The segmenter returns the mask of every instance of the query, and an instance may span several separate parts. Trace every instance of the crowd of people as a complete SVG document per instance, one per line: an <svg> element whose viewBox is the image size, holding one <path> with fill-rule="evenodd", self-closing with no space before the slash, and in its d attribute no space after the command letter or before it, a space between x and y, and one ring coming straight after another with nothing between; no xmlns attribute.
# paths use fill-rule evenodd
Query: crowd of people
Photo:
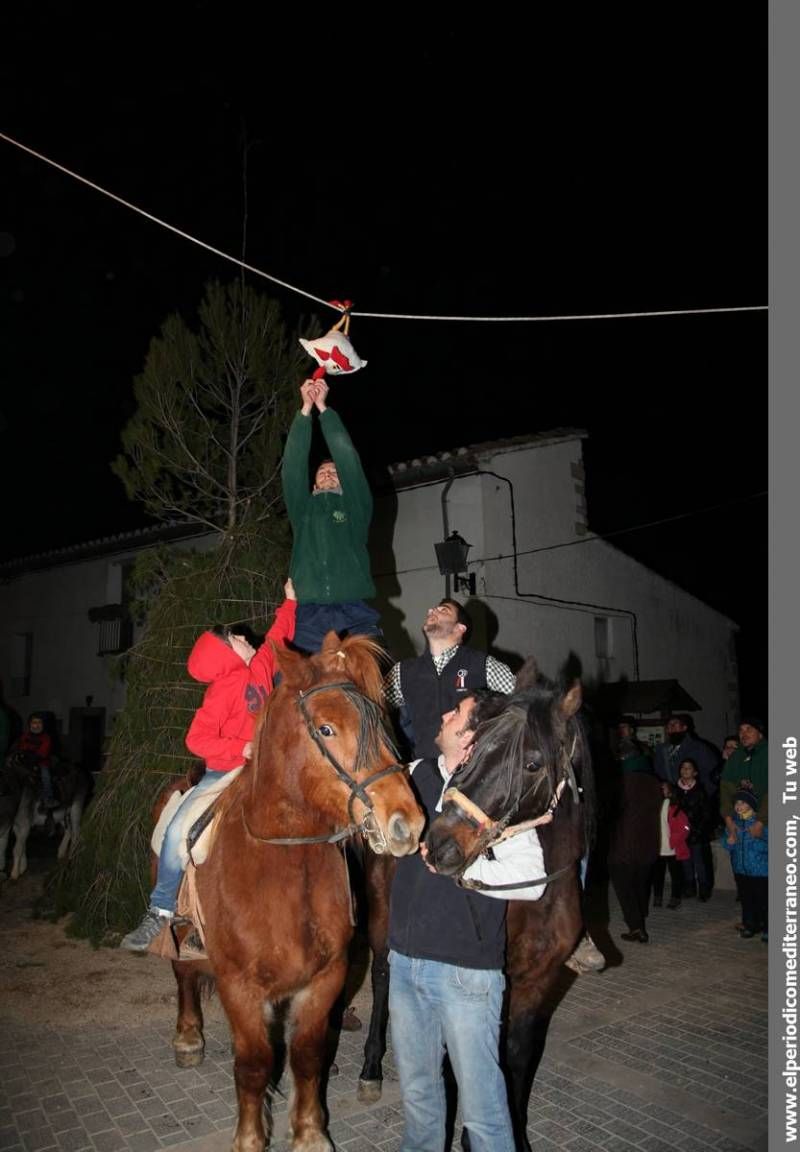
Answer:
<svg viewBox="0 0 800 1152"><path fill-rule="evenodd" d="M768 798L766 725L756 716L743 717L736 735L726 736L721 754L709 743L696 735L690 715L677 713L666 720L665 740L652 751L637 740L635 719L627 716L618 724L616 759L619 773L615 801L610 808L611 832L608 857L609 874L629 930L621 935L628 941L649 942L646 920L651 900L654 907L662 906L667 871L671 880L667 908L677 910L686 899L708 900L715 882L711 845L716 839L730 855L742 916L738 928L741 938L767 940L767 846Z"/></svg>

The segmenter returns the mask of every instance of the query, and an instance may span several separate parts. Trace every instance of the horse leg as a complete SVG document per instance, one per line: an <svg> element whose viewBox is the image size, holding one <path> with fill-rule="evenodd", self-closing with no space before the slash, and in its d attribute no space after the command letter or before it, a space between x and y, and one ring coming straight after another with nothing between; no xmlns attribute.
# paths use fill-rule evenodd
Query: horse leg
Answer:
<svg viewBox="0 0 800 1152"><path fill-rule="evenodd" d="M18 880L27 870L26 844L32 826L35 801L34 792L27 786L22 794L13 827L15 838L12 855L12 861L11 880Z"/></svg>
<svg viewBox="0 0 800 1152"><path fill-rule="evenodd" d="M386 1051L386 1035L389 1012L388 999L390 972L388 961L388 923L391 887L396 869L396 861L392 857L376 855L368 851L365 858L365 878L368 912L368 933L372 955L371 974L373 1001L368 1033L364 1048L364 1059L357 1091L357 1099L363 1103L375 1103L380 1099L382 1091L382 1061Z"/></svg>
<svg viewBox="0 0 800 1152"><path fill-rule="evenodd" d="M86 793L86 789L79 785L77 792L66 811L64 835L58 849L58 860L63 859L67 854L72 855L75 850L79 833Z"/></svg>
<svg viewBox="0 0 800 1152"><path fill-rule="evenodd" d="M12 827L13 811L6 814L0 815L0 876L6 877L6 859L8 847L8 843Z"/></svg>
<svg viewBox="0 0 800 1152"><path fill-rule="evenodd" d="M289 1109L293 1152L331 1152L333 1147L324 1131L325 1122L320 1100L320 1080L324 1057L328 1015L345 982L348 959L343 955L314 977L308 987L294 997L291 1004L292 1031L289 1046L289 1057L293 1078L293 1086Z"/></svg>
<svg viewBox="0 0 800 1152"><path fill-rule="evenodd" d="M539 909L535 906L527 910L524 905L510 905L508 928L508 1015L505 1039L505 1068L511 1116L517 1149L521 1152L530 1152L530 1145L526 1134L528 1105L536 1072L542 1057L550 1021L548 998L558 979L564 960L569 956L581 929L580 899L576 880L574 891L565 892L560 903Z"/></svg>
<svg viewBox="0 0 800 1152"><path fill-rule="evenodd" d="M371 978L373 999L368 1032L364 1047L364 1060L361 1071L357 1091L357 1098L361 1103L368 1104L376 1103L382 1096L382 1061L386 1051L386 1040L389 1011L388 1000L390 973L388 959L388 949L385 945L382 949L373 953L371 968Z"/></svg>
<svg viewBox="0 0 800 1152"><path fill-rule="evenodd" d="M517 1150L521 1152L530 1152L531 1147L526 1134L528 1105L536 1072L543 1054L550 1019L539 1012L538 1007L518 1009L516 1015L512 1006L507 1027L505 1055L505 1068L508 1087L509 1105Z"/></svg>
<svg viewBox="0 0 800 1152"><path fill-rule="evenodd" d="M200 994L201 971L196 964L186 961L171 961L178 988L178 1014L175 1034L172 1042L177 1066L182 1068L198 1066L204 1059L203 1019Z"/></svg>
<svg viewBox="0 0 800 1152"><path fill-rule="evenodd" d="M272 1014L272 1008L264 999L263 991L256 985L244 983L240 973L232 973L228 980L219 982L218 989L232 1031L234 1054L234 1071L238 1108L238 1119L231 1152L263 1152L266 1136L263 1120L263 1106L265 1093L273 1068L274 1052L268 1036L268 1027Z"/></svg>

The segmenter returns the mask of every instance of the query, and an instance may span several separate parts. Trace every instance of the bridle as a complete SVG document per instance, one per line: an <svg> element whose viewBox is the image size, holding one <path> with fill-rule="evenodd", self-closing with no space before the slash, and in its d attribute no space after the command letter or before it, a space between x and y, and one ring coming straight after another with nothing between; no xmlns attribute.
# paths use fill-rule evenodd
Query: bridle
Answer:
<svg viewBox="0 0 800 1152"><path fill-rule="evenodd" d="M536 818L513 823L514 818L525 801L538 784L535 780L517 799L507 812L497 820L493 819L459 789L455 787L446 790L442 799L443 803L451 802L456 806L462 819L478 830L477 844L455 876L456 882L463 888L481 891L490 890L511 890L544 885L571 869L575 861L544 876L505 885L488 884L479 880L464 880L464 872L481 855L494 859L493 850L495 846L523 832L552 822L555 812L567 786L572 794L574 802L578 803L580 790L574 771L573 760L577 743L576 732L569 753L563 744L561 748L561 774L546 810Z"/></svg>
<svg viewBox="0 0 800 1152"><path fill-rule="evenodd" d="M319 684L297 694L297 704L309 736L325 760L349 790L348 807L349 825L331 833L308 837L265 837L253 833L247 824L243 808L242 815L246 831L255 840L276 845L289 845L339 842L359 833L373 836L382 850L388 847L384 834L374 815L374 806L367 790L380 780L396 773L404 773L407 769L396 761L372 774L360 782L341 764L327 746L324 738L315 725L307 706L308 698L325 691L341 691L359 712L363 733L370 728L380 735L381 741L396 758L396 752L382 726L379 708L350 681ZM365 813L360 823L356 821L353 806L356 798L364 805ZM363 741L359 739L359 752L351 773L358 773Z"/></svg>

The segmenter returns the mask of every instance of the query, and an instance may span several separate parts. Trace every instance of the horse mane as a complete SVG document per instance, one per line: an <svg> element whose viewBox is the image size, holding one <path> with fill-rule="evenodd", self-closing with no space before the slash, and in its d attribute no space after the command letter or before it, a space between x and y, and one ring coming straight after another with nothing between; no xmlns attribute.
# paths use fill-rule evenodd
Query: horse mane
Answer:
<svg viewBox="0 0 800 1152"><path fill-rule="evenodd" d="M332 631L326 635L320 652L309 656L275 646L276 658L283 677L282 682L269 697L258 718L253 739L253 762L258 762L261 738L269 716L288 692L306 692L327 682L353 684L353 689L347 696L357 709L359 716L359 732L356 771L363 769L375 754L380 743L388 745L396 761L398 756L386 719L380 660L385 656L384 648L371 637L351 636L341 639Z"/></svg>
<svg viewBox="0 0 800 1152"><path fill-rule="evenodd" d="M319 669L322 676L328 675L352 680L361 693L379 707L383 708L383 680L380 663L385 654L384 649L374 639L364 636L349 636L341 640L333 633L328 633L319 654L310 658L312 665Z"/></svg>
<svg viewBox="0 0 800 1152"><path fill-rule="evenodd" d="M526 663L518 681L518 688L510 697L494 692L476 693L476 733L472 754L459 773L466 787L470 779L480 776L489 768L498 781L504 780L508 801L513 804L524 794L527 770L540 766L547 769L547 781L542 776L542 785L548 782L551 794L557 785L561 770L561 752L566 743L577 782L582 792L582 812L588 845L593 842L595 831L595 792L589 745L580 714L567 714L561 707L574 685L559 685L540 674L532 658ZM536 802L541 797L541 788L533 787L529 801Z"/></svg>

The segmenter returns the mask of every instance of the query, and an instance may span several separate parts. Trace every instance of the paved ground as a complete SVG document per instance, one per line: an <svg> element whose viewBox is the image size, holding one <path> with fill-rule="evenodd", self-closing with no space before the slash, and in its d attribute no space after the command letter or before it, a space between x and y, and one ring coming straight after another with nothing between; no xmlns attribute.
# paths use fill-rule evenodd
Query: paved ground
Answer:
<svg viewBox="0 0 800 1152"><path fill-rule="evenodd" d="M730 891L721 891L707 905L688 900L679 911L654 910L649 921L650 945L621 943L619 911L612 903L609 928L596 936L612 961L605 973L572 979L555 1014L529 1108L529 1135L536 1152L567 1149L571 1152L740 1152L767 1148L767 948L759 940L741 941L732 926L739 910ZM4 1028L0 1070L0 1151L5 1152L145 1152L168 1147L180 1152L228 1152L235 1108L229 1040L224 1023L209 1026L206 1063L196 1070L178 1070L173 1063L169 1031L144 1024L132 1030ZM363 1033L342 1034L337 1057L340 1075L329 1082L330 1131L338 1152L394 1151L398 1148L402 1125L399 1094L390 1059L387 1063L383 1101L369 1109L356 1104L355 1092ZM275 1092L273 1152L285 1152L285 1082ZM368 994L363 989L355 1003L360 1013L368 1011Z"/></svg>

